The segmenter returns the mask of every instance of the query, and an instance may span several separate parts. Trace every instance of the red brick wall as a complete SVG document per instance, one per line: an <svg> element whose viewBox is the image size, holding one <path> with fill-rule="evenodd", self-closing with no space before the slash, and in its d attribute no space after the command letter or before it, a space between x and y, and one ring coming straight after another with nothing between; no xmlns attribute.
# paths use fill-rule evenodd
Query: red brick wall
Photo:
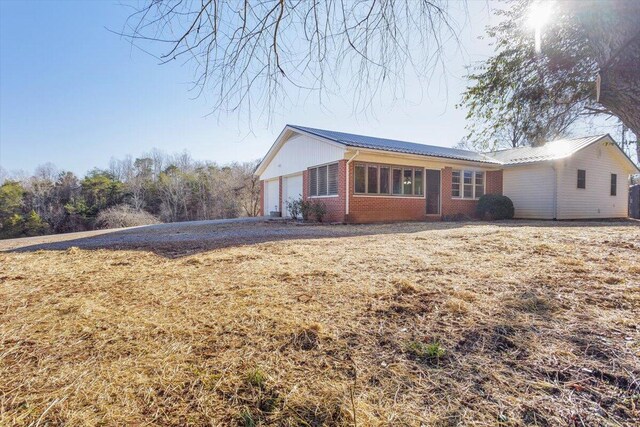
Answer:
<svg viewBox="0 0 640 427"><path fill-rule="evenodd" d="M265 181L261 179L260 184L260 204L258 216L264 216L269 214L264 212L264 206L265 186Z"/></svg>
<svg viewBox="0 0 640 427"><path fill-rule="evenodd" d="M497 171L488 171L486 174L487 183L486 181L486 193L488 194L503 195L503 173L502 169Z"/></svg>

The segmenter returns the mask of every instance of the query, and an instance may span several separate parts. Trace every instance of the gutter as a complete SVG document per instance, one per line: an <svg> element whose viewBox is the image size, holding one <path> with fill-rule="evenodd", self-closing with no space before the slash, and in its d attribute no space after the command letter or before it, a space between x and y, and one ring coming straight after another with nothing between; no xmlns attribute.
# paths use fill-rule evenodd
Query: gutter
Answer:
<svg viewBox="0 0 640 427"><path fill-rule="evenodd" d="M346 175L345 190L346 201L345 210L345 216L349 214L349 202L350 198L349 191L349 182L350 184L349 175L349 166L352 161L359 155L360 151L356 150L355 154L347 161L346 166L346 170L345 177Z"/></svg>

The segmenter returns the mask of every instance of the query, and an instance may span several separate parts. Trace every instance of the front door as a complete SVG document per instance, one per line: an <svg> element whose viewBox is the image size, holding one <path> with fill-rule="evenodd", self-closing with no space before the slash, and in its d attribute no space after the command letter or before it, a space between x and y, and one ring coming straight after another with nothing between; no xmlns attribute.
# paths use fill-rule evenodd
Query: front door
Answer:
<svg viewBox="0 0 640 427"><path fill-rule="evenodd" d="M440 197L441 177L440 170L434 170L426 169L426 215L440 215Z"/></svg>

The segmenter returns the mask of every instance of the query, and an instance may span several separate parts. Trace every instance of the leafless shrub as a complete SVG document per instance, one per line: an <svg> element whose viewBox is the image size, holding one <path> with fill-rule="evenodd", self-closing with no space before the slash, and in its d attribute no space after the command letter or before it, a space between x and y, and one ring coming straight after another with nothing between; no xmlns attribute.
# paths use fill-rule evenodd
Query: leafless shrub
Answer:
<svg viewBox="0 0 640 427"><path fill-rule="evenodd" d="M149 213L142 210L137 210L127 205L118 205L100 212L97 217L96 222L97 228L105 229L110 228L119 228L155 224L159 223L158 219Z"/></svg>

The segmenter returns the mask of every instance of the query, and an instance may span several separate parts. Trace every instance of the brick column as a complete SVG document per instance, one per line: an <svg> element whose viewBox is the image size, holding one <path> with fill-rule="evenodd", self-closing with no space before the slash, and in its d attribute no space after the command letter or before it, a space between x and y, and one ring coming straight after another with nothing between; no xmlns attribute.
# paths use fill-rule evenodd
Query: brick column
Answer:
<svg viewBox="0 0 640 427"><path fill-rule="evenodd" d="M259 216L263 216L268 215L268 211L266 214L264 211L264 207L265 187L265 182L264 180L260 180L260 185L259 183L260 189L260 204L258 214Z"/></svg>
<svg viewBox="0 0 640 427"><path fill-rule="evenodd" d="M499 170L497 171L487 171L486 176L487 181L486 184L486 194L503 195L503 170Z"/></svg>

